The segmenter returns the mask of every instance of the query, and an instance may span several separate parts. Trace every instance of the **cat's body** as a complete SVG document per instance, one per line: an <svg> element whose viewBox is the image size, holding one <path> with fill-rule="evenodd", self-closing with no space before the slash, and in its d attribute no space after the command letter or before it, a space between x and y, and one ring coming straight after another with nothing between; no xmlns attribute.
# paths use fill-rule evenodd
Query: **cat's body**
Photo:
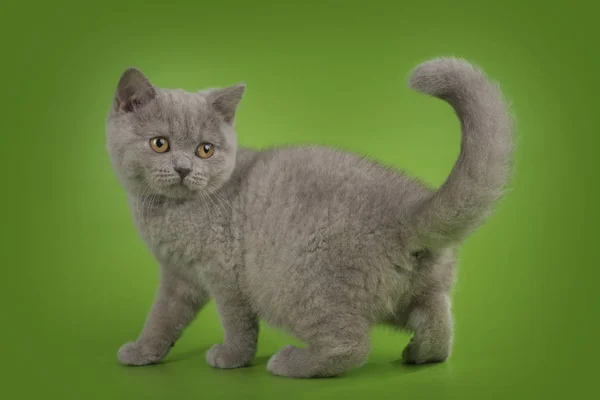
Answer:
<svg viewBox="0 0 600 400"><path fill-rule="evenodd" d="M369 351L369 329L375 324L386 324L415 333L402 358L415 363L442 361L449 356L452 345L452 320L450 310L450 293L455 275L455 254L457 246L489 213L507 179L511 141L510 120L498 90L466 62L444 58L422 65L412 77L413 87L451 101L463 123L462 153L447 183L437 192L402 174L358 155L321 147L292 147L259 151L237 148L233 129L234 113L244 89L240 86L197 94L155 89L139 72L126 71L117 89L116 104L109 117L108 145L112 160L128 194L139 231L161 265L161 285L144 329L137 342L126 344L118 353L124 364L141 365L158 362L206 302L214 298L225 332L225 342L210 349L206 360L215 367L232 368L249 364L255 355L259 319L289 332L308 344L306 350L288 346L270 359L268 368L273 374L296 377L333 376L363 363ZM169 140L169 151L162 154L142 147L156 135ZM217 142L209 158L190 157L196 145ZM186 169L179 180L173 171Z"/></svg>
<svg viewBox="0 0 600 400"><path fill-rule="evenodd" d="M403 235L402 215L410 210L431 192L402 175L359 156L325 148L298 147L260 152L244 149L245 160L238 163L230 181L213 194L184 202L145 198L132 204L141 234L161 264L192 270L209 292L218 296L220 282L237 282L240 292L251 304L253 310L269 323L288 329L298 320L294 307L300 306L303 298L312 302L315 296L344 295L344 287L352 288L348 296L360 300L364 315L371 322L384 322L406 309L414 293L427 288L411 284L425 272L422 268L414 278L411 273L421 260L400 245ZM453 267L445 267L427 279L439 279L440 289L449 290ZM330 285L309 296L311 283L331 280ZM308 265L314 274L332 275L308 281L303 271ZM302 165L307 156L316 158L314 164ZM442 258L447 251L441 251L437 254L429 253L430 258ZM381 190L389 191L390 196L381 196ZM331 163L341 169L333 169L326 165ZM283 286L286 281L293 282L293 286Z"/></svg>

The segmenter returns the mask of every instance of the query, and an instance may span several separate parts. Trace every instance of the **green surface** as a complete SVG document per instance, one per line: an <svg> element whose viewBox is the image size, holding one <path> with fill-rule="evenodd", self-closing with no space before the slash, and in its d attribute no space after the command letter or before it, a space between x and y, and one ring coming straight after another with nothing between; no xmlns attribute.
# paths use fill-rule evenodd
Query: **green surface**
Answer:
<svg viewBox="0 0 600 400"><path fill-rule="evenodd" d="M300 398L556 398L566 395L584 395L598 377L598 227L599 69L597 6L590 3L439 1L401 3L333 1L298 3L272 2L168 2L155 6L142 1L100 2L4 2L0 5L2 145L2 320L1 339L3 355L1 398L127 399ZM448 174L459 149L459 124L448 105L407 90L405 81L411 68L425 59L450 54L465 57L480 65L498 81L513 102L520 133L516 174L510 193L491 220L464 245L454 306L457 329L455 353L446 364L411 369L396 363L409 336L378 329L373 332L372 353L366 366L339 379L303 381L272 377L264 370L267 358L292 339L266 326L262 332L256 366L236 371L215 371L204 363L203 351L221 340L222 332L213 305L204 310L161 366L124 368L116 363L117 347L137 336L153 297L158 268L133 228L125 198L110 169L104 145L104 120L117 80L126 66L139 66L158 86L194 89L246 82L249 88L239 111L238 128L241 144L257 147L288 143L322 143L359 151L439 185Z"/></svg>

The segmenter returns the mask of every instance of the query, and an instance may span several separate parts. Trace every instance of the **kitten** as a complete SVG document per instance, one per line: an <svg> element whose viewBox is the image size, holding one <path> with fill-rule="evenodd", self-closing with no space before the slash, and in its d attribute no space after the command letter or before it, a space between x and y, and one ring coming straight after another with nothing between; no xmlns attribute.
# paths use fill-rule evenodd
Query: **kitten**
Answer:
<svg viewBox="0 0 600 400"><path fill-rule="evenodd" d="M487 79L483 72L461 59L439 58L418 66L409 80L413 89L445 100L454 108L463 128L461 152L448 180L436 192L401 173L360 156L324 147L288 147L258 151L238 147L234 130L236 110L246 88L242 85L196 92L156 88L138 69L127 69L121 77L107 121L107 149L117 177L126 190L137 228L159 263L161 278L156 297L139 338L121 347L117 358L125 365L148 365L162 360L190 322L212 297L215 302L225 334L223 343L213 346L206 354L207 363L216 368L237 368L249 365L256 354L259 319L290 332L309 346L305 348L285 347L270 358L267 367L272 374L299 378L336 376L363 363L369 354L369 330L376 324L384 324L415 333L401 356L406 363L442 362L450 356L453 340L450 292L455 278L456 248L486 219L508 183L513 139L512 120L499 88Z"/></svg>

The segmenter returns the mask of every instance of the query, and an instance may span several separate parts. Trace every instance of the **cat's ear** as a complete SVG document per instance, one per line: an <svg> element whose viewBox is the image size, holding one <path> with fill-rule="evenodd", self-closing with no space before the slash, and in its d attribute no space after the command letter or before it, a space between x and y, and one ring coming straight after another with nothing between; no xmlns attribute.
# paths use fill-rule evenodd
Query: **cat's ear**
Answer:
<svg viewBox="0 0 600 400"><path fill-rule="evenodd" d="M234 121L237 108L241 100L246 88L245 84L240 83L236 85L225 88L212 90L208 97L213 107L223 118L226 122L232 124Z"/></svg>
<svg viewBox="0 0 600 400"><path fill-rule="evenodd" d="M133 68L128 68L122 75L117 86L114 102L114 106L116 110L126 113L136 111L148 103L156 97L156 90L143 73L137 69Z"/></svg>

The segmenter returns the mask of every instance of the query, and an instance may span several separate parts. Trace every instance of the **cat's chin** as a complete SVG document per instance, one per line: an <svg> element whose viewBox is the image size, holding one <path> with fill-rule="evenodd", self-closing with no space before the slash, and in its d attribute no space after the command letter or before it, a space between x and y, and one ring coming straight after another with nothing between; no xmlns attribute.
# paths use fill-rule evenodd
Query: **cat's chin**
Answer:
<svg viewBox="0 0 600 400"><path fill-rule="evenodd" d="M185 200L192 199L198 197L202 197L203 194L207 195L211 193L206 186L194 187L186 182L181 182L160 189L160 194L170 199L175 200Z"/></svg>

